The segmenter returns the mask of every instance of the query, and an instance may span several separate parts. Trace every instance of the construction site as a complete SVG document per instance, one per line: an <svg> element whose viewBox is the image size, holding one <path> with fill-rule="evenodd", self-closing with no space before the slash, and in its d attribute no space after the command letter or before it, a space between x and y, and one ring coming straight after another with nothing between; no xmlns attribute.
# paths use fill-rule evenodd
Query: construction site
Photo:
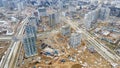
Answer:
<svg viewBox="0 0 120 68"><path fill-rule="evenodd" d="M0 10L1 8L0 15L0 68L120 68L120 19L120 9L119 9L117 1L99 0L46 0L11 0L9 1L5 0L1 0L0 3Z"/></svg>
<svg viewBox="0 0 120 68"><path fill-rule="evenodd" d="M77 38L81 40L76 40L76 42L79 42L76 47L72 47L70 43L70 39L72 35L77 34L77 32L71 27L67 24L63 23L60 24L57 24L54 28L53 30L53 27L48 26L48 30L47 28L46 31L43 32L43 30L38 31L38 35L36 44L37 46L37 55L27 58L25 58L24 51L25 50L21 50L22 53L20 54L22 57L22 58L20 57L19 61L17 65L18 65L18 68L35 68L33 67L38 68L111 68L111 66L109 62L108 62L94 50L94 47L93 49L89 47L90 44L86 42L85 38L80 37L81 38ZM46 16L45 18L47 19ZM64 32L65 29L65 34ZM45 25L47 25L46 23ZM80 36L76 36L78 37Z"/></svg>

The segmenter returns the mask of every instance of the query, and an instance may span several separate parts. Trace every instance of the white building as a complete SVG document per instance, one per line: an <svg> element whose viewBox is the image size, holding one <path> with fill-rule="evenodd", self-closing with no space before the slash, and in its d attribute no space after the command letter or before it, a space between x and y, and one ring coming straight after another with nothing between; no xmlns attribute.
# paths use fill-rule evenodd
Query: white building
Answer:
<svg viewBox="0 0 120 68"><path fill-rule="evenodd" d="M85 15L84 20L84 24L86 28L86 29L90 29L92 26L91 27L92 23L96 22L99 16L99 9L96 9L96 10L89 12L86 14Z"/></svg>
<svg viewBox="0 0 120 68"><path fill-rule="evenodd" d="M69 40L69 45L74 48L80 45L81 43L81 34L77 33L72 33L72 34Z"/></svg>

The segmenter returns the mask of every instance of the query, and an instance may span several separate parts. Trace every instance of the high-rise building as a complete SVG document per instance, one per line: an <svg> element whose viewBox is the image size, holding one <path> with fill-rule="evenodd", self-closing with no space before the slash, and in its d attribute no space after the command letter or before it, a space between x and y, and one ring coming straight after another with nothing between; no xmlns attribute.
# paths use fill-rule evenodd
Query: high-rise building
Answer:
<svg viewBox="0 0 120 68"><path fill-rule="evenodd" d="M86 28L86 29L90 29L92 27L92 23L93 25L97 20L98 19L104 20L108 18L110 13L110 9L108 8L102 8L104 7L97 9L87 13L88 14L85 14L84 20L84 24Z"/></svg>
<svg viewBox="0 0 120 68"><path fill-rule="evenodd" d="M31 25L27 24L29 25L25 25L25 34L29 35L30 34L34 33L35 31L35 27Z"/></svg>
<svg viewBox="0 0 120 68"><path fill-rule="evenodd" d="M35 36L31 34L32 35L25 35L23 38L23 43L25 54L26 58L27 57L33 56L37 54L36 44L34 43L36 43Z"/></svg>
<svg viewBox="0 0 120 68"><path fill-rule="evenodd" d="M59 18L59 14L57 13L52 13L54 14L50 14L49 17L49 26L52 27L53 27L60 22Z"/></svg>
<svg viewBox="0 0 120 68"><path fill-rule="evenodd" d="M36 32L37 32L35 26L28 24L29 25L25 25L25 34L27 35L31 35L32 33L35 37L35 39L37 39Z"/></svg>
<svg viewBox="0 0 120 68"><path fill-rule="evenodd" d="M92 26L92 24L96 22L99 17L99 9L95 9L97 10L94 10L90 12L89 11L86 15L85 13L84 22L84 24L86 28L86 29L90 29Z"/></svg>
<svg viewBox="0 0 120 68"><path fill-rule="evenodd" d="M62 26L61 31L62 35L65 36L70 36L71 32L71 29L69 25L65 26Z"/></svg>
<svg viewBox="0 0 120 68"><path fill-rule="evenodd" d="M69 45L74 48L80 45L81 43L81 34L77 33L72 33L72 34L69 40Z"/></svg>
<svg viewBox="0 0 120 68"><path fill-rule="evenodd" d="M2 4L2 6L7 9L12 10L19 10L19 11L24 9L24 6L26 6L25 0L1 0L0 4L1 2Z"/></svg>
<svg viewBox="0 0 120 68"><path fill-rule="evenodd" d="M45 7L39 7L38 10L39 20L40 18L40 16L46 16L47 15L47 11Z"/></svg>
<svg viewBox="0 0 120 68"><path fill-rule="evenodd" d="M2 0L3 7L10 10L17 10L17 5L19 4L19 0ZM21 4L21 6L22 6L22 5Z"/></svg>
<svg viewBox="0 0 120 68"><path fill-rule="evenodd" d="M8 1L8 7L7 5L8 9L13 10L17 9L16 8L16 4L15 1Z"/></svg>
<svg viewBox="0 0 120 68"><path fill-rule="evenodd" d="M24 9L24 3L23 2L19 2L18 1L17 6L18 11L20 11Z"/></svg>
<svg viewBox="0 0 120 68"><path fill-rule="evenodd" d="M51 14L50 16L49 14L49 24L51 27L55 25L55 14Z"/></svg>
<svg viewBox="0 0 120 68"><path fill-rule="evenodd" d="M7 0L3 0L3 7L6 8L7 8L8 5L8 1Z"/></svg>
<svg viewBox="0 0 120 68"><path fill-rule="evenodd" d="M84 24L86 28L87 29L91 28L91 14L89 13L87 14L85 14L84 21L85 21Z"/></svg>
<svg viewBox="0 0 120 68"><path fill-rule="evenodd" d="M104 20L108 18L110 13L110 9L108 8L102 8L104 7L100 8L99 18L102 20Z"/></svg>
<svg viewBox="0 0 120 68"><path fill-rule="evenodd" d="M37 27L39 24L40 23L38 18L34 16L32 16L28 18L29 20L29 24L33 25L33 27L34 25L37 31Z"/></svg>
<svg viewBox="0 0 120 68"><path fill-rule="evenodd" d="M62 1L58 0L57 8L58 6L61 11L63 9L63 5Z"/></svg>
<svg viewBox="0 0 120 68"><path fill-rule="evenodd" d="M37 53L36 44L35 45L36 41L36 31L35 26L29 23L26 25L25 26L25 36L23 38L23 43L25 52L25 56L28 57L33 56Z"/></svg>
<svg viewBox="0 0 120 68"><path fill-rule="evenodd" d="M4 6L3 5L3 0L0 0L0 7Z"/></svg>

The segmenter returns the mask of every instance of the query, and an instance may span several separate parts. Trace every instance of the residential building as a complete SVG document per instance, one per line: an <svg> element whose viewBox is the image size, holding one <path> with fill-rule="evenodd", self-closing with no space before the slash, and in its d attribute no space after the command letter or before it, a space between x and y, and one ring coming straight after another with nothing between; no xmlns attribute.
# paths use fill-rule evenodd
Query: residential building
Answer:
<svg viewBox="0 0 120 68"><path fill-rule="evenodd" d="M86 28L87 29L91 28L91 14L85 14L84 20L84 24Z"/></svg>
<svg viewBox="0 0 120 68"><path fill-rule="evenodd" d="M25 36L23 38L23 42L25 54L26 57L35 56L33 55L37 54L36 44L36 40L37 36L36 35L36 31L35 26L29 23L26 25L25 26Z"/></svg>
<svg viewBox="0 0 120 68"><path fill-rule="evenodd" d="M28 18L29 22L29 24L33 25L34 27L35 25L36 31L39 24L39 21L37 17L33 16L32 16Z"/></svg>
<svg viewBox="0 0 120 68"><path fill-rule="evenodd" d="M52 13L54 14L50 14L49 17L49 26L52 27L53 27L60 22L58 13Z"/></svg>
<svg viewBox="0 0 120 68"><path fill-rule="evenodd" d="M47 15L47 11L45 7L39 7L38 10L39 20L40 18L40 16L46 16Z"/></svg>
<svg viewBox="0 0 120 68"><path fill-rule="evenodd" d="M70 36L71 32L71 29L69 25L65 26L62 26L61 31L62 35L65 36Z"/></svg>
<svg viewBox="0 0 120 68"><path fill-rule="evenodd" d="M17 7L18 11L20 11L24 9L24 3L22 2L18 2Z"/></svg>
<svg viewBox="0 0 120 68"><path fill-rule="evenodd" d="M36 46L35 42L36 44L35 36L31 34L32 35L25 35L23 38L23 43L25 54L26 57L30 57L36 55L37 54L37 50Z"/></svg>
<svg viewBox="0 0 120 68"><path fill-rule="evenodd" d="M95 9L97 10L94 10L90 12L89 11L86 15L85 13L84 22L84 24L86 28L86 29L90 29L92 27L92 23L93 25L97 20L99 17L99 9Z"/></svg>
<svg viewBox="0 0 120 68"><path fill-rule="evenodd" d="M25 33L26 35L30 35L33 34L37 40L36 31L36 30L35 26L28 24L29 25L25 25Z"/></svg>
<svg viewBox="0 0 120 68"><path fill-rule="evenodd" d="M4 6L3 5L3 0L0 0L0 7Z"/></svg>
<svg viewBox="0 0 120 68"><path fill-rule="evenodd" d="M104 20L108 19L110 13L110 9L108 8L102 8L104 7L100 8L99 19Z"/></svg>
<svg viewBox="0 0 120 68"><path fill-rule="evenodd" d="M70 38L69 41L69 45L74 48L80 45L81 43L81 34L77 33L72 33Z"/></svg>

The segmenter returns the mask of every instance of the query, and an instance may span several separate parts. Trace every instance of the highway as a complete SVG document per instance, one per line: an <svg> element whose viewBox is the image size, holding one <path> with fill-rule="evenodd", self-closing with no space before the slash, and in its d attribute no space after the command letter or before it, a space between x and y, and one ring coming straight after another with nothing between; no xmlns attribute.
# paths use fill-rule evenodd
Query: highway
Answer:
<svg viewBox="0 0 120 68"><path fill-rule="evenodd" d="M13 68L12 64L13 65L15 64L13 64L16 59L15 60L17 52L20 46L19 45L21 41L15 41L17 42L13 41L12 41L9 48L8 49L6 54L2 59L0 63L0 68ZM27 22L28 21L28 17L27 17L21 22L22 24L20 26L20 30L16 32L18 33L15 34L15 37L19 37L19 36L23 35L24 30L24 26Z"/></svg>
<svg viewBox="0 0 120 68"><path fill-rule="evenodd" d="M73 21L66 18L62 17L62 19L65 23L69 24L72 28L78 32L83 34L83 37L86 37L87 42L91 43L92 45L90 46L94 46L95 50L105 59L109 62L112 63L110 64L114 66L115 63L116 65L119 64L120 58L116 53L114 53L110 50L107 49L109 48L106 48L105 44L104 44L100 42L96 39L93 37L95 36L93 36L88 32L84 29L82 28L77 27L80 25L76 22L73 22Z"/></svg>

